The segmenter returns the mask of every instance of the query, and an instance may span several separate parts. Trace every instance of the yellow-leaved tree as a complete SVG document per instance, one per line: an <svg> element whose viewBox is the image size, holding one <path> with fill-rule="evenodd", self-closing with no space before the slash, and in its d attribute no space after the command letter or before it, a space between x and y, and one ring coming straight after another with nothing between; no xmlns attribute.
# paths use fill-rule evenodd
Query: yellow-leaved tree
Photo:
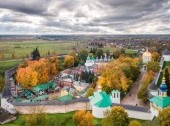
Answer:
<svg viewBox="0 0 170 126"><path fill-rule="evenodd" d="M64 59L64 64L65 68L69 68L74 66L74 57L72 56L67 55Z"/></svg>
<svg viewBox="0 0 170 126"><path fill-rule="evenodd" d="M107 91L105 92L109 93L114 89L120 90L124 92L126 92L128 88L129 88L132 83L132 82L136 80L140 73L139 60L135 58L126 57L120 56L119 58L111 62L105 66L104 66L100 69L99 70L98 74L102 76L98 79L98 83L101 84L102 88L102 90Z"/></svg>
<svg viewBox="0 0 170 126"><path fill-rule="evenodd" d="M82 110L78 110L73 116L73 121L76 126L94 126L93 121L93 115L88 111Z"/></svg>
<svg viewBox="0 0 170 126"><path fill-rule="evenodd" d="M18 83L23 87L30 88L36 85L38 81L37 77L38 75L38 73L37 72L32 70L31 68L27 67L25 68L21 68L17 71L17 75L16 78Z"/></svg>

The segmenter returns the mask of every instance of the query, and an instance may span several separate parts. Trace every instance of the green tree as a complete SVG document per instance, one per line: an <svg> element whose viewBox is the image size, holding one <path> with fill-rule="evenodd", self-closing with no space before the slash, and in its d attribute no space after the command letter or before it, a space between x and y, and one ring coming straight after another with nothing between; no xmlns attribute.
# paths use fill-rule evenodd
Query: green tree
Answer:
<svg viewBox="0 0 170 126"><path fill-rule="evenodd" d="M102 121L103 126L128 126L129 122L128 115L125 111L124 108L123 108L119 106L115 106L111 108L111 110L106 112L105 115L106 113L106 119L105 117Z"/></svg>
<svg viewBox="0 0 170 126"><path fill-rule="evenodd" d="M153 70L151 71L155 72L158 72L160 68L159 63L160 62L149 61L151 62L148 62L146 66L147 66L147 71Z"/></svg>
<svg viewBox="0 0 170 126"><path fill-rule="evenodd" d="M34 49L36 50L33 50L32 54L31 52L32 60L39 60L40 58L40 54L38 48Z"/></svg>
<svg viewBox="0 0 170 126"><path fill-rule="evenodd" d="M86 97L92 96L94 92L94 89L92 88L88 88L87 92L86 93Z"/></svg>
<svg viewBox="0 0 170 126"><path fill-rule="evenodd" d="M86 61L88 54L89 53L85 50L81 50L78 54L78 60L80 64L84 64Z"/></svg>
<svg viewBox="0 0 170 126"><path fill-rule="evenodd" d="M158 121L160 126L169 126L170 124L170 107L168 107L164 109L159 113L158 117Z"/></svg>
<svg viewBox="0 0 170 126"><path fill-rule="evenodd" d="M97 49L95 53L95 56L99 58L101 58L102 55L103 57L103 50L101 49Z"/></svg>
<svg viewBox="0 0 170 126"><path fill-rule="evenodd" d="M135 120L134 120L130 122L129 126L142 126L141 123Z"/></svg>
<svg viewBox="0 0 170 126"><path fill-rule="evenodd" d="M117 48L113 50L113 55L115 59L119 58L120 56L121 55L125 53L124 49L119 49Z"/></svg>

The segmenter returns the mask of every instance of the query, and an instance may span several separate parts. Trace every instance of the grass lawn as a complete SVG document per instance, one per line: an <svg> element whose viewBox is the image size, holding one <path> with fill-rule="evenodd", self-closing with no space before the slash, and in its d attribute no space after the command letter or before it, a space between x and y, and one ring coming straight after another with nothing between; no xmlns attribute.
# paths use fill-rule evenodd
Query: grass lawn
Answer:
<svg viewBox="0 0 170 126"><path fill-rule="evenodd" d="M162 70L163 70L167 67L170 67L170 61L165 61L163 64Z"/></svg>
<svg viewBox="0 0 170 126"><path fill-rule="evenodd" d="M47 114L48 121L46 125L47 126L74 126L74 124L72 120L72 117L75 112L68 112L70 113L55 114ZM1 126L20 126L27 125L26 123L25 125L24 116L28 116L26 115L18 115L18 116L17 120L15 120L7 124ZM101 126L100 123L101 123L101 119L94 119L94 124L95 122L96 126Z"/></svg>
<svg viewBox="0 0 170 126"><path fill-rule="evenodd" d="M137 50L127 49L125 50L125 54L137 54L139 52Z"/></svg>
<svg viewBox="0 0 170 126"><path fill-rule="evenodd" d="M22 61L18 60L10 60L6 61L0 61L0 73L4 73L4 71L14 66L15 65L20 63Z"/></svg>
<svg viewBox="0 0 170 126"><path fill-rule="evenodd" d="M70 113L54 114L47 114L48 121L46 125L44 126L75 126L72 120L72 117L75 112L68 112ZM26 123L25 125L24 116L28 116L26 115L18 115L18 116L17 120L15 120L7 124L1 126L18 126L27 125ZM130 121L135 120L139 121L142 125L143 126L158 126L158 123L156 119L155 119L152 121L147 121L134 119L130 119ZM102 119L100 119L94 118L94 122L95 126L101 126L101 123Z"/></svg>
<svg viewBox="0 0 170 126"><path fill-rule="evenodd" d="M12 67L20 62L19 60L14 60L10 61L0 61L0 92L1 92L5 82L4 81L4 74L5 70L6 70Z"/></svg>
<svg viewBox="0 0 170 126"><path fill-rule="evenodd" d="M74 113L75 112L69 112L71 113L61 114L47 114L48 121L46 125L45 123L45 126L74 126L73 122L72 121L72 117ZM15 120L7 124L3 125L4 126L18 126L29 125L27 124L26 124L24 120L24 116L28 116L26 115L18 115L18 116L17 120Z"/></svg>
<svg viewBox="0 0 170 126"><path fill-rule="evenodd" d="M141 120L135 119L130 118L130 122L131 121L135 120L140 122L142 125L143 126L158 126L158 122L156 118L152 121Z"/></svg>
<svg viewBox="0 0 170 126"><path fill-rule="evenodd" d="M168 61L166 61L163 63L162 70L165 70L166 67L170 67L170 62ZM161 72L159 78L158 79L157 86L160 86L161 82L162 84L163 72Z"/></svg>
<svg viewBox="0 0 170 126"><path fill-rule="evenodd" d="M163 71L162 73L161 71L158 79L157 86L160 86L162 82L163 75Z"/></svg>

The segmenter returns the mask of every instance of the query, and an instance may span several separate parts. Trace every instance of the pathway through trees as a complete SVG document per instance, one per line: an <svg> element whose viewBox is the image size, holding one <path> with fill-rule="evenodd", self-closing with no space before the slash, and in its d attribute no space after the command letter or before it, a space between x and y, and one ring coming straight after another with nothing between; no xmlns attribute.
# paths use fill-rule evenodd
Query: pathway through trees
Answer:
<svg viewBox="0 0 170 126"><path fill-rule="evenodd" d="M135 81L133 86L123 99L122 98L121 104L124 104L136 106L147 107L146 103L140 101L143 101L137 98L137 93L140 87L140 84L143 76L145 72L141 71L141 74L140 74L138 79Z"/></svg>

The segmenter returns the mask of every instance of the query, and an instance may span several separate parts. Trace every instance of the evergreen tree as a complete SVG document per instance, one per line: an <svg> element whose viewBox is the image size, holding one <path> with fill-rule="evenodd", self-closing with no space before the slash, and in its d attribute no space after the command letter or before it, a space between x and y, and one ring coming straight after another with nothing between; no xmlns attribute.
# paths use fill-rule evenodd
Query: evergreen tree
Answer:
<svg viewBox="0 0 170 126"><path fill-rule="evenodd" d="M38 48L37 48L34 50L33 51L31 54L31 59L34 60L39 60L40 58L40 54Z"/></svg>
<svg viewBox="0 0 170 126"><path fill-rule="evenodd" d="M95 53L95 57L101 58L99 57L103 56L103 50L101 49L97 49Z"/></svg>
<svg viewBox="0 0 170 126"><path fill-rule="evenodd" d="M88 71L85 71L84 74L84 79L87 84L88 82L88 74L89 76Z"/></svg>
<svg viewBox="0 0 170 126"><path fill-rule="evenodd" d="M83 70L80 75L80 81L84 80L85 78L85 76L83 75L85 75Z"/></svg>
<svg viewBox="0 0 170 126"><path fill-rule="evenodd" d="M170 78L169 69L167 67L165 70L165 82L168 88L168 95L170 95L170 80L169 76Z"/></svg>

